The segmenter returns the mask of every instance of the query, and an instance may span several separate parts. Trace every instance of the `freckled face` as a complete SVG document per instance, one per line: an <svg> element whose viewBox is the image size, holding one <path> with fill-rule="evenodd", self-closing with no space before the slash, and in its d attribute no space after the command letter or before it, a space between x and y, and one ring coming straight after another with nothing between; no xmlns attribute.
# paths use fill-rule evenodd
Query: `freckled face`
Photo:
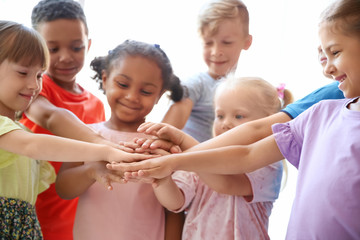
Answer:
<svg viewBox="0 0 360 240"><path fill-rule="evenodd" d="M162 94L163 79L162 78L161 70L156 63L146 58L138 56L128 56L123 59L118 60L113 66L109 76L105 74L103 76L104 89L105 89L108 102L111 108L111 121L116 125L125 123L126 125L131 124L137 126L144 122L146 116L150 113L154 106L158 101Z"/></svg>

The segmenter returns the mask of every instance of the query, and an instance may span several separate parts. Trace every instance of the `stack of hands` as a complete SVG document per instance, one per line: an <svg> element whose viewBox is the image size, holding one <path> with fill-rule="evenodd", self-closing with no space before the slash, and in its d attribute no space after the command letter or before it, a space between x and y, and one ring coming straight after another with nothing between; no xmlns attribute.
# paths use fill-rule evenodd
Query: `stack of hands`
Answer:
<svg viewBox="0 0 360 240"><path fill-rule="evenodd" d="M94 173L93 179L104 185L107 189L112 190L112 183L116 182L121 183L133 182L148 183L156 187L159 180L170 176L175 169L169 162L169 158L163 157L166 156L182 152L181 146L184 132L168 124L162 123L149 123L151 122L142 124L137 130L150 136L146 138L136 138L129 142L120 142L118 148L129 153L139 153L152 155L150 158L140 160L117 162L109 163L103 162L99 163L89 163L92 164L98 164Z"/></svg>

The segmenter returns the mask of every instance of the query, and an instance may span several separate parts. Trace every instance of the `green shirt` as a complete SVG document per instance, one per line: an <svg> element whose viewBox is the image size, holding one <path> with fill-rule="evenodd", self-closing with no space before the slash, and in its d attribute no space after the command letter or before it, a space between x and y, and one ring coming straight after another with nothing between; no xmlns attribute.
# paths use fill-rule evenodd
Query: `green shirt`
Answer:
<svg viewBox="0 0 360 240"><path fill-rule="evenodd" d="M35 160L28 157L16 154L0 149L0 196L8 198L20 199L28 202L34 205L38 194L47 189L51 183L55 182L55 172L52 166L46 161ZM6 117L0 115L0 137L5 134L15 130L24 130L21 125Z"/></svg>

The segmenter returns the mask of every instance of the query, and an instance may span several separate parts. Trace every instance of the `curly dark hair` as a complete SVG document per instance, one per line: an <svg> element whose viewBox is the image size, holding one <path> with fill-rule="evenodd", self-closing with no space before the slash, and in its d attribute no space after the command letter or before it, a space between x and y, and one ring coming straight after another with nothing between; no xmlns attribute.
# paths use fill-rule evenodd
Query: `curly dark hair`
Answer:
<svg viewBox="0 0 360 240"><path fill-rule="evenodd" d="M162 72L163 86L162 90L169 90L171 93L170 98L176 102L182 99L184 90L179 78L173 74L173 70L169 59L163 50L157 45L131 40L126 40L125 42L119 45L112 50L110 50L107 56L99 57L94 58L90 64L91 69L96 72L95 76L93 77L100 85L99 89L103 90L102 85L102 72L110 73L112 67L114 63L123 59L128 56L140 56L148 59L154 62L158 65Z"/></svg>

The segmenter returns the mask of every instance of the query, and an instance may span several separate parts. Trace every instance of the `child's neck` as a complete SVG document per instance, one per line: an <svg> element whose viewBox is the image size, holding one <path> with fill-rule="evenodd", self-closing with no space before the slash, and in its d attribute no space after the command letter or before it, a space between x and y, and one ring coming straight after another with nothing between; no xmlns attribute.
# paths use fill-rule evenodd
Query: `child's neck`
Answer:
<svg viewBox="0 0 360 240"><path fill-rule="evenodd" d="M11 120L15 121L16 117L16 112L12 111L2 110L0 110L0 115L6 117L10 118Z"/></svg>
<svg viewBox="0 0 360 240"><path fill-rule="evenodd" d="M49 76L53 81L55 83L60 87L67 91L72 93L75 94L79 94L83 93L83 89L76 83L76 79L75 78L69 81L64 81L57 79L53 77L48 74Z"/></svg>
<svg viewBox="0 0 360 240"><path fill-rule="evenodd" d="M360 105L359 98L358 98L353 102L348 105L348 107L349 109L355 111L360 111Z"/></svg>

